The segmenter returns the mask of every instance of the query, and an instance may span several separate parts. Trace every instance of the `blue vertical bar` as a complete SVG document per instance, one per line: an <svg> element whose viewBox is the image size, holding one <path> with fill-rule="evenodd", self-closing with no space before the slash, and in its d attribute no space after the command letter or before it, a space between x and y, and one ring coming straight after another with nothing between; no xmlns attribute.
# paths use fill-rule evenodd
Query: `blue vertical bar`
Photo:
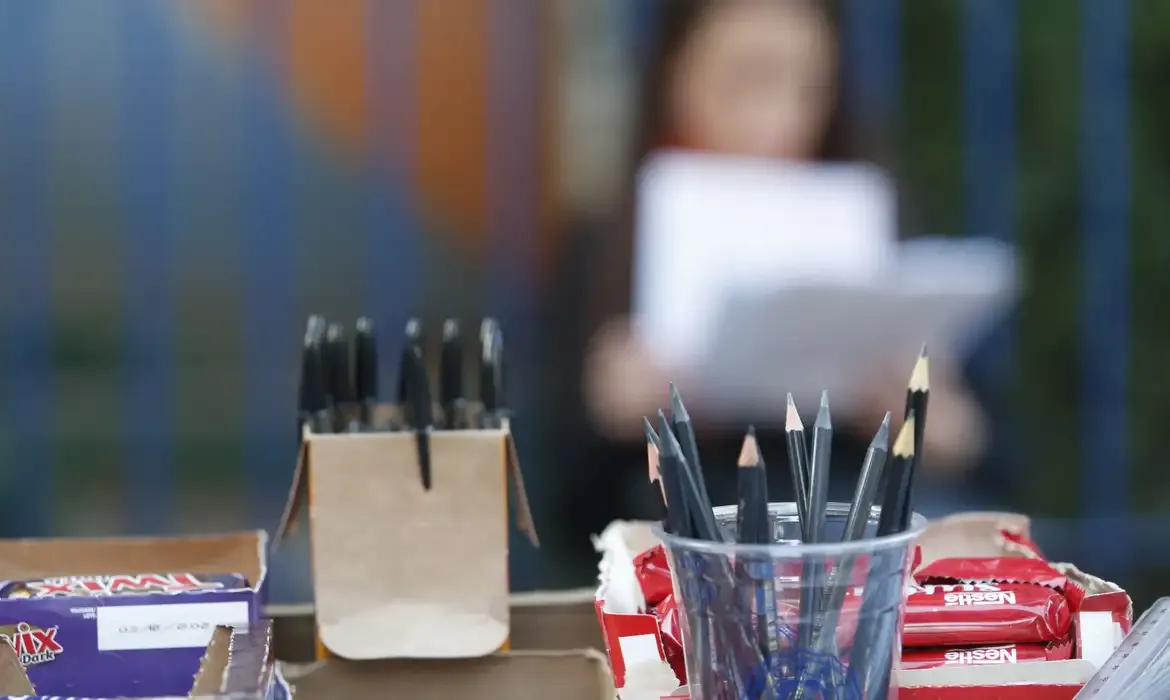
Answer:
<svg viewBox="0 0 1170 700"><path fill-rule="evenodd" d="M964 0L963 39L964 226L967 235L992 237L1010 242L1015 239L1015 152L1016 148L1015 59L1016 0Z"/></svg>
<svg viewBox="0 0 1170 700"><path fill-rule="evenodd" d="M129 511L127 522L130 531L143 534L168 530L174 513L175 423L176 417L174 332L175 300L172 269L174 227L172 222L173 98L174 73L173 38L169 33L165 7L146 0L125 0L118 5L122 22L121 106L119 124L121 199L125 238L124 312L125 432L128 438L126 477Z"/></svg>
<svg viewBox="0 0 1170 700"><path fill-rule="evenodd" d="M1131 205L1130 80L1130 4L1128 0L1082 0L1082 96L1081 111L1083 266L1082 360L1083 364L1082 433L1085 437L1081 480L1083 533L1081 539L1087 553L1100 558L1100 566L1113 574L1130 564L1123 518L1130 507L1130 469L1126 436L1127 414L1127 371L1130 355L1130 209Z"/></svg>
<svg viewBox="0 0 1170 700"><path fill-rule="evenodd" d="M252 49L244 62L245 75L241 100L242 143L241 160L244 219L242 266L244 379L244 472L246 499L257 526L274 523L287 478L295 462L295 382L300 332L294 314L294 273L295 247L292 226L292 181L295 165L292 120L285 96L288 38L285 10L288 4L279 0L258 0L249 4L249 12L255 13L248 25L258 33L248 38Z"/></svg>
<svg viewBox="0 0 1170 700"><path fill-rule="evenodd" d="M52 465L49 444L52 416L52 314L49 288L52 234L49 210L48 174L50 123L48 112L49 57L48 24L50 9L46 2L2 2L0 8L0 139L5 139L0 151L0 300L0 322L7 321L0 329L0 416L8 437L7 471L11 496L4 502L4 537L48 535L48 525L52 520Z"/></svg>
<svg viewBox="0 0 1170 700"><path fill-rule="evenodd" d="M872 124L882 136L892 137L897 118L900 98L900 49L901 19L900 0L844 0L842 30L845 63L844 68L844 95L866 119L867 125Z"/></svg>
<svg viewBox="0 0 1170 700"><path fill-rule="evenodd" d="M366 246L367 251L366 288L367 311L377 323L382 338L398 338L406 319L419 313L422 265L421 230L415 212L416 183L414 179L417 99L416 90L417 3L424 0L401 0L394 2L367 0L365 6L368 20L366 24L366 74L369 115L367 119L369 143L365 203L367 215ZM397 375L397 356L391 351L394 346L382 343L380 376L382 396L387 396Z"/></svg>
<svg viewBox="0 0 1170 700"><path fill-rule="evenodd" d="M991 237L1011 244L1016 241L1016 150L1017 130L1016 97L1018 0L964 0L962 21L963 67L962 93L963 97L964 233L968 236ZM1028 443L1017 434L1019 421L1012 408L1018 404L1010 394L1014 367L1012 360L1014 313L1009 314L974 348L968 367L971 383L979 391L994 425L993 440L980 471L996 496L1014 489L1023 466L1029 463L1030 456L1024 452Z"/></svg>
<svg viewBox="0 0 1170 700"><path fill-rule="evenodd" d="M534 426L533 395L527 371L535 365L537 251L540 201L540 172L543 125L541 119L542 51L540 41L543 4L519 0L497 0L490 5L487 67L489 136L487 162L489 261L490 267L488 296L490 312L497 316L503 329L509 370L507 396L515 411L530 418L516 422L517 446L523 456ZM534 587L536 559L533 550L513 531L511 567L513 589ZM527 473L538 479L540 465L527 464Z"/></svg>

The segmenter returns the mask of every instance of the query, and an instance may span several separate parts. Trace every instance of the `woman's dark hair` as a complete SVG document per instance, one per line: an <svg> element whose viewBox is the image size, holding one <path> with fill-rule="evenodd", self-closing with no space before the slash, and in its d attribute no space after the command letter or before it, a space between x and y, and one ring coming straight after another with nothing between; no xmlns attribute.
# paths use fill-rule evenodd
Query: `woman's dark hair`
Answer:
<svg viewBox="0 0 1170 700"><path fill-rule="evenodd" d="M633 152L626 178L625 200L618 220L601 243L601 250L592 263L591 286L595 285L588 307L586 323L592 333L606 318L629 311L634 259L634 203L637 171L646 156L667 142L672 132L667 98L673 69L680 54L708 11L722 3L737 2L809 2L823 11L836 35L836 12L828 0L627 0L633 2L655 2L658 7L654 36L644 57L640 78L640 97L634 133ZM816 153L818 160L841 161L866 161L852 136L851 125L842 108L843 100L835 99L829 123ZM833 88L840 92L839 79Z"/></svg>

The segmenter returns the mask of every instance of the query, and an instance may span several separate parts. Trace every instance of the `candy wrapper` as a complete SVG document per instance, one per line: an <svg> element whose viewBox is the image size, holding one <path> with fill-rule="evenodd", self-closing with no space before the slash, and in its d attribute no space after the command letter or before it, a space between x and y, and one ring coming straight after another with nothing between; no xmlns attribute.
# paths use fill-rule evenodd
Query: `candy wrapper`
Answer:
<svg viewBox="0 0 1170 700"><path fill-rule="evenodd" d="M1070 640L1048 645L1034 644L1005 645L973 647L907 649L903 654L901 664L902 670L918 670L950 666L990 666L1034 662L1067 660L1071 657L1072 645Z"/></svg>
<svg viewBox="0 0 1170 700"><path fill-rule="evenodd" d="M903 647L942 647L1012 643L1048 643L1063 639L1070 633L1071 613L1067 600L1059 591L1035 585L1015 584L973 583L916 586L912 589L907 602Z"/></svg>
<svg viewBox="0 0 1170 700"><path fill-rule="evenodd" d="M0 599L39 599L70 596L85 597L143 594L194 593L204 591L244 588L248 585L247 578L241 574L226 574L205 576L188 573L171 573L167 574L145 574L102 576L70 576L0 582Z"/></svg>
<svg viewBox="0 0 1170 700"><path fill-rule="evenodd" d="M658 545L638 555L634 559L635 574L641 587L647 605L652 608L668 596L672 594L673 586L669 565L663 547Z"/></svg>

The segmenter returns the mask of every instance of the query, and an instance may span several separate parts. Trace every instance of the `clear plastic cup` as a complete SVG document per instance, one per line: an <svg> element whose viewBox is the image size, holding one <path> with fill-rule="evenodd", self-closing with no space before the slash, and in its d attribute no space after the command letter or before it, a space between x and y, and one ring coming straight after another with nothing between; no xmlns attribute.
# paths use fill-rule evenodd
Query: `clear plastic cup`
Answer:
<svg viewBox="0 0 1170 700"><path fill-rule="evenodd" d="M801 544L795 503L769 504L772 544L754 545L702 541L673 536L656 528L671 564L691 700L867 700L896 698L895 678L900 658L903 619L914 541L927 525L924 517L915 514L908 532L874 539L880 510L874 507L867 522L867 539L841 544L849 504L829 503L826 521L826 544ZM734 540L736 506L724 506L713 511L728 540Z"/></svg>

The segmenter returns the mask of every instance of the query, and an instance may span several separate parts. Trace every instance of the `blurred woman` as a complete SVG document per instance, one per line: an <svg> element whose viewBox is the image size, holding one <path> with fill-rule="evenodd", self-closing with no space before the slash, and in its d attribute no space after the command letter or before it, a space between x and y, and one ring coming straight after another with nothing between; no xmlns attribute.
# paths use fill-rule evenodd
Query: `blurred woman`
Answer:
<svg viewBox="0 0 1170 700"><path fill-rule="evenodd" d="M735 462L744 435L705 425L701 397L687 394L687 379L666 371L638 341L629 324L634 253L633 180L631 173L628 204L619 223L584 226L575 234L549 314L548 405L568 407L555 420L551 471L564 481L549 524L570 557L556 564L559 573L584 577L593 565L587 538L615 518L647 517L652 495L644 466L646 450L640 418L668 405L668 382L678 383L698 424L698 436L713 502L734 502ZM791 161L865 161L850 138L838 96L838 46L833 19L823 3L812 0L670 0L663 5L656 50L645 74L634 170L652 150L668 147ZM964 470L982 443L982 414L945 358L932 357L930 410L925 463L930 470ZM901 412L912 358L903 364L874 374L867 401L852 415L837 415L830 492L832 500L849 500L864 451L884 411ZM773 500L791 500L781 425L758 426Z"/></svg>

